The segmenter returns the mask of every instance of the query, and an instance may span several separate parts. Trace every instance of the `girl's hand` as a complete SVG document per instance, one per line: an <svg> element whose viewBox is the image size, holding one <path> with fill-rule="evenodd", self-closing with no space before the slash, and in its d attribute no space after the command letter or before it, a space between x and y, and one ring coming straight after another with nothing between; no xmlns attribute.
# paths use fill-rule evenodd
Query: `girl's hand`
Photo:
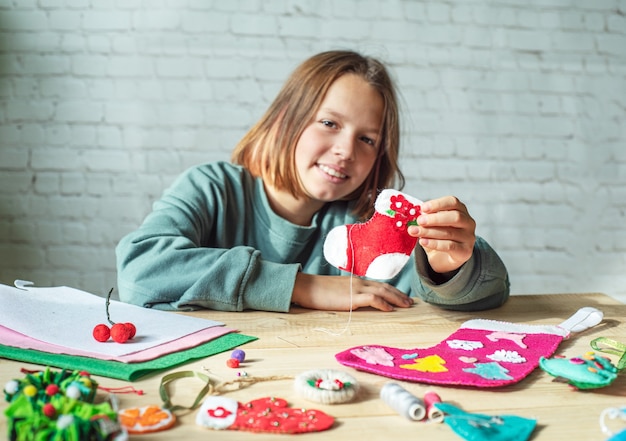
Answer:
<svg viewBox="0 0 626 441"><path fill-rule="evenodd" d="M413 300L395 287L385 283L362 279L356 276L326 276L297 273L296 280L292 296L292 302L302 307L320 310L347 311L369 306L382 311L392 311L396 307L409 307L413 304Z"/></svg>
<svg viewBox="0 0 626 441"><path fill-rule="evenodd" d="M448 196L425 202L421 208L422 214L417 218L418 226L409 226L407 231L411 236L419 238L418 244L425 250L430 266L436 273L445 274L455 271L471 258L476 238L475 233L476 223L469 213L466 206L454 196Z"/></svg>

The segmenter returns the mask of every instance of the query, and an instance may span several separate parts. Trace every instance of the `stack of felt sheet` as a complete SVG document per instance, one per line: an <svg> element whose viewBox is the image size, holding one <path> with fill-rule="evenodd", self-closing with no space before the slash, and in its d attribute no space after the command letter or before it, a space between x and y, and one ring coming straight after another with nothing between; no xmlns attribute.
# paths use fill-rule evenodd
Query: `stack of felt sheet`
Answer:
<svg viewBox="0 0 626 441"><path fill-rule="evenodd" d="M15 287L0 284L0 357L26 362L75 370L85 370L91 374L131 381L147 375L219 353L256 339L257 338L241 334L219 322L176 313L143 308L111 300L109 310L111 320L120 323L132 322L138 330L134 338L122 344L113 341L97 342L91 332L98 323L108 324L105 298L76 289L67 287L38 288L31 286L30 282L16 281Z"/></svg>

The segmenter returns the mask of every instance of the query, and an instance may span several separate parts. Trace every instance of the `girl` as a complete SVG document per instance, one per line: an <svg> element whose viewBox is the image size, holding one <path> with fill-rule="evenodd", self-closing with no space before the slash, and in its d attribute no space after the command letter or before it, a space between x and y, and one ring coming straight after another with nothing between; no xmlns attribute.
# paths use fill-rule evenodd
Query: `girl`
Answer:
<svg viewBox="0 0 626 441"><path fill-rule="evenodd" d="M365 220L373 214L373 203L380 189L404 186L404 178L398 167L399 121L395 89L386 69L379 61L348 51L328 51L309 58L293 72L263 117L243 138L232 153L233 163L221 162L201 165L188 170L167 190L140 227L122 239L116 248L120 299L134 304L161 309L187 309L205 308L230 311L250 309L287 312L292 304L320 310L350 310L368 306L383 311L412 306L414 296L449 309L475 310L501 306L509 296L508 274L501 260L485 241L475 236L475 223L463 203L451 195L424 203L418 226L408 226L408 233L419 239L409 262L389 283L342 275L323 258L323 241L333 227Z"/></svg>

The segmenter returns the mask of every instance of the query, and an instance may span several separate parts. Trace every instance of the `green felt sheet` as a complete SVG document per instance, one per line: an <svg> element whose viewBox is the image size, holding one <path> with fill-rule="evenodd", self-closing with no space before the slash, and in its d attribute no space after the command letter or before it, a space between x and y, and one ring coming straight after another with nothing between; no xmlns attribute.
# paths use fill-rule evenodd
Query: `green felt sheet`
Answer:
<svg viewBox="0 0 626 441"><path fill-rule="evenodd" d="M61 368L86 371L94 375L130 381L134 381L144 376L181 365L185 363L220 353L257 339L258 338L236 333L229 333L205 343L192 348L168 354L149 361L133 363L126 363L80 356L57 354L29 349L25 349L2 345L0 343L0 357L30 363Z"/></svg>

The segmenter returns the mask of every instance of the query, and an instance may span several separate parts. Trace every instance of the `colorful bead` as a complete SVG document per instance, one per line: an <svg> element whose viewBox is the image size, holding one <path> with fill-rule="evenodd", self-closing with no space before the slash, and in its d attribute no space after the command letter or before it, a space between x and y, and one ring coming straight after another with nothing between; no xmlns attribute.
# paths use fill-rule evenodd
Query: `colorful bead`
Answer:
<svg viewBox="0 0 626 441"><path fill-rule="evenodd" d="M99 342L106 342L110 337L110 329L107 325L103 324L99 324L94 327L92 334L95 340Z"/></svg>
<svg viewBox="0 0 626 441"><path fill-rule="evenodd" d="M240 349L236 349L232 352L231 357L232 358L236 359L240 362L244 362L245 358L246 355L244 351Z"/></svg>
<svg viewBox="0 0 626 441"><path fill-rule="evenodd" d="M56 414L56 410L54 406L52 404L48 403L45 403L42 409L43 414L47 417L49 418L53 418Z"/></svg>
<svg viewBox="0 0 626 441"><path fill-rule="evenodd" d="M46 387L46 395L51 396L52 396L58 393L59 392L59 388L58 385L54 384L51 384Z"/></svg>
<svg viewBox="0 0 626 441"><path fill-rule="evenodd" d="M4 391L9 395L13 395L18 392L19 388L19 382L15 380L11 380L5 384Z"/></svg>
<svg viewBox="0 0 626 441"><path fill-rule="evenodd" d="M57 420L57 428L62 430L74 424L74 416L71 414L64 414L59 416Z"/></svg>
<svg viewBox="0 0 626 441"><path fill-rule="evenodd" d="M125 325L125 326L129 332L129 339L133 339L136 334L136 326L132 323L128 322L123 324Z"/></svg>
<svg viewBox="0 0 626 441"><path fill-rule="evenodd" d="M66 388L66 392L65 393L67 397L77 400L81 398L81 393L80 389L76 384L72 384Z"/></svg>
<svg viewBox="0 0 626 441"><path fill-rule="evenodd" d="M130 339L131 333L134 331L122 323L117 323L112 326L110 332L111 338L118 343L124 343Z"/></svg>
<svg viewBox="0 0 626 441"><path fill-rule="evenodd" d="M37 393L37 388L34 386L29 384L23 388L23 394L29 397L34 397Z"/></svg>

